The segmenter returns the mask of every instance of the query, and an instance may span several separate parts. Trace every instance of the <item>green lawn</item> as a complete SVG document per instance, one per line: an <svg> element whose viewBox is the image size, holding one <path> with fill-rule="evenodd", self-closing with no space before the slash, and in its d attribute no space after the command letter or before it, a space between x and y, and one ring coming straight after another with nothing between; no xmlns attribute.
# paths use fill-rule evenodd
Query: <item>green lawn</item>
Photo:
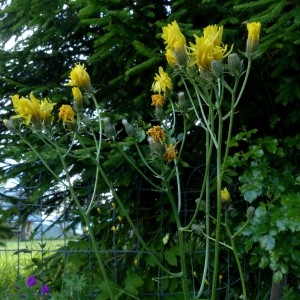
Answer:
<svg viewBox="0 0 300 300"><path fill-rule="evenodd" d="M9 240L5 241L1 241L5 243L5 246L0 246L0 292L8 291L13 288L16 279L19 274L23 277L26 277L32 274L32 268L30 267L33 258L41 258L43 252L48 251L49 254L57 248L64 245L64 240L43 240L43 242L38 240L32 240L23 242L19 242L16 240Z"/></svg>

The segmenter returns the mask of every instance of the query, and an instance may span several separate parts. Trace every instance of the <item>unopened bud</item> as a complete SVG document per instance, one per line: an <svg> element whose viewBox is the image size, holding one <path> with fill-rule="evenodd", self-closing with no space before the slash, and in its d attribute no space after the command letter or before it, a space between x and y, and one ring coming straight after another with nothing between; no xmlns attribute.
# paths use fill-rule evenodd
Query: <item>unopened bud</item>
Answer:
<svg viewBox="0 0 300 300"><path fill-rule="evenodd" d="M122 122L123 126L124 125L126 133L129 135L127 136L135 136L136 134L136 129L126 120L128 119L123 119Z"/></svg>
<svg viewBox="0 0 300 300"><path fill-rule="evenodd" d="M228 69L231 75L234 76L239 77L241 74L243 70L243 62L240 58L237 53L231 53L228 57Z"/></svg>
<svg viewBox="0 0 300 300"><path fill-rule="evenodd" d="M161 106L156 106L155 109L155 116L158 121L162 121L164 118L165 117L164 110Z"/></svg>
<svg viewBox="0 0 300 300"><path fill-rule="evenodd" d="M226 187L222 190L221 191L221 199L223 203L225 203L229 202L231 198L229 193Z"/></svg>
<svg viewBox="0 0 300 300"><path fill-rule="evenodd" d="M207 84L208 83L212 83L215 79L215 77L210 70L200 70L200 78L203 82L203 83Z"/></svg>
<svg viewBox="0 0 300 300"><path fill-rule="evenodd" d="M114 138L116 135L116 131L114 127L110 122L109 118L105 118L103 119L104 123L104 134L105 134L107 138Z"/></svg>
<svg viewBox="0 0 300 300"><path fill-rule="evenodd" d="M184 92L179 92L178 95L178 105L177 103L179 111L183 112L184 113L188 111L189 106L187 100L186 100Z"/></svg>
<svg viewBox="0 0 300 300"><path fill-rule="evenodd" d="M210 70L213 75L215 78L219 78L223 77L224 69L223 63L219 60L213 60L210 65Z"/></svg>
<svg viewBox="0 0 300 300"><path fill-rule="evenodd" d="M248 220L249 219L250 219L254 216L255 212L255 208L251 206L250 205L247 209L246 215Z"/></svg>
<svg viewBox="0 0 300 300"><path fill-rule="evenodd" d="M79 88L77 87L73 87L72 90L74 100L74 104L75 108L77 111L81 109L82 109L83 105L83 97L81 92Z"/></svg>
<svg viewBox="0 0 300 300"><path fill-rule="evenodd" d="M199 224L192 224L191 229L192 231L198 234L201 234L203 231L202 226Z"/></svg>
<svg viewBox="0 0 300 300"><path fill-rule="evenodd" d="M17 126L19 125L19 121L17 119L13 119L9 118L11 119L4 119L3 122L4 124L7 128L8 129L13 132L17 131Z"/></svg>
<svg viewBox="0 0 300 300"><path fill-rule="evenodd" d="M258 48L260 35L261 26L261 23L259 22L250 22L252 23L247 23L248 35L246 46L246 54L249 56L255 52Z"/></svg>
<svg viewBox="0 0 300 300"><path fill-rule="evenodd" d="M149 137L148 138L149 145L150 147L150 151L157 154L163 155L165 152L165 145L162 143L158 141L155 141L153 138Z"/></svg>

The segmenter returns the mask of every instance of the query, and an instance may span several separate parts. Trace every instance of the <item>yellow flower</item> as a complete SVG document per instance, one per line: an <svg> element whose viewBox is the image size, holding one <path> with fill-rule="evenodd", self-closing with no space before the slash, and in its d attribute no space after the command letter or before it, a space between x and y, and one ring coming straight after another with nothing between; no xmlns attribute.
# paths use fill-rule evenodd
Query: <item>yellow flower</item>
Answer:
<svg viewBox="0 0 300 300"><path fill-rule="evenodd" d="M76 114L70 105L62 105L59 110L59 114L58 115L60 121L61 119L63 123L75 123L75 116Z"/></svg>
<svg viewBox="0 0 300 300"><path fill-rule="evenodd" d="M176 148L177 142L175 145L171 144L167 146L166 147L166 153L164 154L164 158L168 163L174 161L177 157L178 152Z"/></svg>
<svg viewBox="0 0 300 300"><path fill-rule="evenodd" d="M20 98L19 95L13 95L12 98L13 105L17 115L11 118L23 118L26 125L29 125L31 122L34 126L39 127L43 123L49 123L53 120L53 116L51 114L53 107L56 104L51 102L49 99L41 100L36 99L33 94L30 94L30 100L23 97Z"/></svg>
<svg viewBox="0 0 300 300"><path fill-rule="evenodd" d="M56 103L52 103L50 100L45 98L45 99L40 101L40 116L43 122L47 124L49 124L53 121L54 117L51 114L51 113L53 109L54 105L56 105Z"/></svg>
<svg viewBox="0 0 300 300"><path fill-rule="evenodd" d="M166 134L165 133L162 129L161 126L153 126L153 127L149 129L146 133L151 137L154 142L158 142L162 143L164 142L166 138Z"/></svg>
<svg viewBox="0 0 300 300"><path fill-rule="evenodd" d="M184 36L181 32L176 21L175 21L171 23L173 24L168 24L167 26L163 27L163 32L162 37L165 41L166 47L166 57L169 64L172 68L176 68L177 65L186 65L187 57L186 50L186 40Z"/></svg>
<svg viewBox="0 0 300 300"><path fill-rule="evenodd" d="M75 66L71 71L69 76L70 80L70 82L66 85L70 86L74 86L83 88L86 92L91 93L95 92L94 91L93 86L92 88L90 77L86 70L85 66L78 63Z"/></svg>
<svg viewBox="0 0 300 300"><path fill-rule="evenodd" d="M217 277L219 278L219 283L221 284L223 277L221 274Z"/></svg>
<svg viewBox="0 0 300 300"><path fill-rule="evenodd" d="M221 199L223 203L225 203L229 202L231 198L229 193L226 187L222 190L221 191Z"/></svg>
<svg viewBox="0 0 300 300"><path fill-rule="evenodd" d="M159 67L159 74L156 73L154 79L155 80L152 86L151 90L160 94L163 92L165 93L168 90L172 90L172 82L169 76L166 72L164 72L162 67Z"/></svg>
<svg viewBox="0 0 300 300"><path fill-rule="evenodd" d="M31 94L31 98L30 100L23 97L20 98L19 95L13 95L12 98L13 105L17 115L12 117L13 118L23 118L26 125L28 125L32 123L36 125L41 122L40 121L40 104L38 100L34 97Z"/></svg>
<svg viewBox="0 0 300 300"><path fill-rule="evenodd" d="M246 53L249 54L250 54L257 50L259 42L261 26L261 23L259 22L250 22L252 23L247 23L248 36L247 40L246 49Z"/></svg>
<svg viewBox="0 0 300 300"><path fill-rule="evenodd" d="M113 225L111 228L112 231L115 232L117 230L115 226Z"/></svg>
<svg viewBox="0 0 300 300"><path fill-rule="evenodd" d="M164 103L164 97L160 94L155 94L151 96L152 101L151 105L158 107L156 106L158 106L162 107Z"/></svg>
<svg viewBox="0 0 300 300"><path fill-rule="evenodd" d="M83 97L81 92L79 88L77 87L73 87L72 90L74 100L75 104L75 108L79 109L82 108Z"/></svg>
<svg viewBox="0 0 300 300"><path fill-rule="evenodd" d="M179 48L181 48L185 46L186 42L184 35L182 34L176 21L173 21L172 23L162 28L163 32L162 37L167 45L166 48L169 48L173 50Z"/></svg>
<svg viewBox="0 0 300 300"><path fill-rule="evenodd" d="M227 51L228 46L223 44L222 41L223 30L223 26L218 27L217 25L210 25L212 26L207 26L204 30L202 38L197 36L198 35L194 35L195 39L195 44L190 43L190 48L189 46L190 54L190 65L197 64L199 70L208 70L210 67L210 63L214 60L221 60L230 54L232 50L233 45L230 50Z"/></svg>

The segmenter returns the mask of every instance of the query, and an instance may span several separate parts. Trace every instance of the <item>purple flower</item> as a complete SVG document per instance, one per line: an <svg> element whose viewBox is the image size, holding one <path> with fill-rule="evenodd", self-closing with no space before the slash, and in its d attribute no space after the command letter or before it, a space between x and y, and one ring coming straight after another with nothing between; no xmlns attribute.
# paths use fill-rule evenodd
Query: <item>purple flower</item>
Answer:
<svg viewBox="0 0 300 300"><path fill-rule="evenodd" d="M28 277L26 282L26 286L29 287L34 286L37 282L37 281L34 275L32 275Z"/></svg>
<svg viewBox="0 0 300 300"><path fill-rule="evenodd" d="M51 292L50 287L48 285L44 284L41 286L41 294L47 294Z"/></svg>

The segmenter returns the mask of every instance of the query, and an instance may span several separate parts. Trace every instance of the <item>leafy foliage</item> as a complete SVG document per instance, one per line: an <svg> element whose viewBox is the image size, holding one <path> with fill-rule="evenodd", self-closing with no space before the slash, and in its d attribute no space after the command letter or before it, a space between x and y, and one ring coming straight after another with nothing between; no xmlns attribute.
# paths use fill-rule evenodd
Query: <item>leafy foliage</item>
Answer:
<svg viewBox="0 0 300 300"><path fill-rule="evenodd" d="M241 49L246 39L243 33L245 20L262 21L263 27L260 49L263 55L261 63L256 64L243 100L244 106L239 113L236 132L227 179L235 193L236 198L246 200L236 204L231 215L236 228L241 227L240 220L249 204L255 207L255 215L245 232L240 245L245 263L249 260L253 267L270 267L277 281L290 270L296 278L299 271L299 247L298 243L299 221L297 214L299 197L295 183L298 175L300 138L296 125L300 119L299 102L299 4L295 1L226 1L221 4L216 1L165 1L161 0L151 1L82 1L23 1L13 0L0 11L0 37L3 45L12 38L17 42L12 49L1 48L0 68L1 72L1 119L11 116L9 98L14 92L25 96L31 92L40 97L49 97L58 104L71 102L71 95L64 86L69 68L79 61L86 61L95 87L98 91L100 107L116 126L117 130L121 129L121 118L128 118L132 124L146 130L152 117L149 93L154 74L164 58L161 53L164 46L160 38L161 27L174 20L180 23L185 34L190 37L208 24L217 23L226 25L228 42ZM118 208L112 210L110 200L106 198L107 186L101 181L97 191L99 195L97 204L92 211L92 222L102 249L107 251L107 264L113 275L114 261L118 263L118 277L115 283L116 293L123 299L130 295L137 297L141 291L171 293L178 287L178 279L165 279L161 287L153 280L157 275L150 257L145 254L135 257L139 244L128 234L128 223L118 221ZM164 260L172 270L179 264L177 250L172 243L175 238L167 199L157 193L126 163L116 148L108 142L104 144L102 161L105 170L114 180L114 184L122 194L124 203L137 223L141 233L160 260ZM24 205L29 208L24 211L24 218L42 204L47 215L56 207L67 200L67 217L73 222L81 222L77 209L70 196L58 188L48 171L41 167L41 163L25 144L7 130L1 122L1 159L5 164L1 169L1 180L18 177L20 184L16 188L23 188ZM199 127L188 124L191 133L187 140L190 151L184 158L186 166L182 176L187 196L187 209L194 210L194 201L198 195L198 182L203 179L201 165L195 165L193 157L200 152L202 146L199 142ZM92 186L95 181L92 165L89 159L89 151L78 153L83 158L72 165L71 174L77 178L74 183L81 202L88 205ZM74 273L87 274L89 270L86 264L87 257L71 254L71 249L88 249L87 236L77 243L69 243L62 251L70 251L68 259ZM56 289L60 288L63 269L56 270L57 265L66 259L59 251L45 262ZM56 154L40 146L39 150L55 172L63 177ZM135 164L141 165L133 142L124 139L124 132L119 132L120 146L132 155ZM189 251L202 242L194 236L187 242ZM61 148L70 137L67 133L62 135L59 141ZM203 261L195 255L193 259L195 269L202 265ZM168 245L163 245L162 238L167 233L172 233ZM116 249L123 249L126 255L113 256ZM142 138L141 150L147 156L147 146ZM32 133L24 132L25 136L38 143ZM119 230L113 235L110 229L114 223ZM157 231L153 224L159 224L164 232ZM15 208L3 215L18 213ZM6 159L12 159L18 163L10 164ZM239 30L233 28L238 24L242 24ZM95 269L95 282L99 273ZM252 132L251 128L257 128L257 133ZM240 134L238 128L246 128ZM88 141L89 137L84 135L83 139ZM10 199L13 204L17 199ZM96 209L101 208L101 215Z"/></svg>

